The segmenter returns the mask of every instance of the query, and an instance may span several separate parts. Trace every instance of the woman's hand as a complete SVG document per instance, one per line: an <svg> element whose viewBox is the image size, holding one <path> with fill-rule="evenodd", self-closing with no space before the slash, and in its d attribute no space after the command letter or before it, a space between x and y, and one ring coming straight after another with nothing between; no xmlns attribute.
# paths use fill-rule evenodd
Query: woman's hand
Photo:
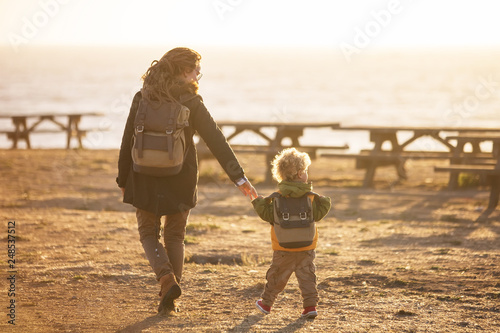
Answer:
<svg viewBox="0 0 500 333"><path fill-rule="evenodd" d="M257 192L250 182L251 181L246 181L246 182L239 186L238 185L238 189L246 196L249 196L251 200L255 199L258 195Z"/></svg>

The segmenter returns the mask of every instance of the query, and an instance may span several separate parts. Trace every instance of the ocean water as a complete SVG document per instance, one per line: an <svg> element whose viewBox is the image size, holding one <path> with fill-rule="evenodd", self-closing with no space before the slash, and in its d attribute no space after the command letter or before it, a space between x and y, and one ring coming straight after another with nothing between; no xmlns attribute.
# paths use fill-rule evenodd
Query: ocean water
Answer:
<svg viewBox="0 0 500 333"><path fill-rule="evenodd" d="M213 117L219 121L306 122L338 122L343 126L382 126L483 127L500 128L500 50L489 49L377 51L364 50L347 61L336 49L221 49L201 48L203 77L200 82L200 93ZM141 77L152 61L161 57L166 50L155 48L40 47L23 49L17 53L7 47L0 50L0 115L99 111L104 117L87 117L82 119L82 128L89 127L103 129L89 134L84 143L88 149L119 148L123 130L133 95L141 86ZM311 129L305 131L300 143L339 145L348 143L353 151L371 147L367 133ZM62 134L35 134L31 138L33 148L64 148L66 137ZM261 138L246 133L239 138L239 142L263 143ZM1 133L0 148L9 148L11 143ZM0 130L12 127L9 119L0 119ZM43 128L52 128L47 122ZM416 142L421 148L427 145Z"/></svg>

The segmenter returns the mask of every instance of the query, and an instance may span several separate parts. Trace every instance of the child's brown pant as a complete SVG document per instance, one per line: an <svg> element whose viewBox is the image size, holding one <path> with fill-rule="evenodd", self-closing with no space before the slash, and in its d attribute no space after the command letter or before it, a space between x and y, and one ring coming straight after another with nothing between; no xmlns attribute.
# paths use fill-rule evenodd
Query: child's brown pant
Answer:
<svg viewBox="0 0 500 333"><path fill-rule="evenodd" d="M161 219L154 214L138 208L136 213L140 240L145 251L146 256L155 273L158 281L163 276L173 272L179 282L181 280L184 261L184 240L187 220L189 215L189 211L181 212L174 214L165 216L164 235L164 240L165 248L157 238L160 229Z"/></svg>
<svg viewBox="0 0 500 333"><path fill-rule="evenodd" d="M271 266L267 272L266 276L267 282L262 297L264 305L272 306L277 296L285 287L292 273L295 272L303 300L303 307L317 306L319 298L316 286L316 278L314 261L315 255L315 250L294 252L282 251L274 251Z"/></svg>

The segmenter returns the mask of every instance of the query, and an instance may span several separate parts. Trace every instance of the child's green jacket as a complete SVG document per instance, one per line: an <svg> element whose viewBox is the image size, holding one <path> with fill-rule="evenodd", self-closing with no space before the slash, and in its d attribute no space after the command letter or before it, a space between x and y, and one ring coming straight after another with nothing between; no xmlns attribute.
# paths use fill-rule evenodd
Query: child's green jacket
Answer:
<svg viewBox="0 0 500 333"><path fill-rule="evenodd" d="M307 193L312 191L312 183L307 183L286 181L282 181L278 185L279 192L282 196L301 197ZM274 223L274 207L273 202L274 198L270 198L258 197L252 201L255 210L261 219L272 224ZM326 216L331 207L331 198L312 194L311 195L313 216L315 221L319 221ZM271 237L273 250L289 251L293 252L310 250L316 248L318 233L317 228L313 243L309 246L301 248L296 248L292 249L288 248L284 248L279 245L276 235L274 231L274 225L271 228Z"/></svg>

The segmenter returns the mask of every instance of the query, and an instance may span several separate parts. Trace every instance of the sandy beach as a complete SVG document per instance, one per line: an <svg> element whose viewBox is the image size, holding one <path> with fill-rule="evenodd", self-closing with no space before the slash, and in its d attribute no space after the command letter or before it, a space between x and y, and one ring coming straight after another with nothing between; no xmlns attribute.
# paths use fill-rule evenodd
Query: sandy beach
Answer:
<svg viewBox="0 0 500 333"><path fill-rule="evenodd" d="M159 287L145 257L139 240L133 207L123 204L116 181L118 150L0 150L0 212L3 223L3 244L0 330L4 332L494 332L500 331L500 215L497 209L485 222L475 222L488 201L488 188L475 187L446 191L447 175L434 173L433 167L447 162L437 160L407 161L408 181L398 182L394 169L389 167L377 171L374 189L361 189L363 170L354 170L354 160L321 158L314 160L310 172L315 192L332 197L333 209L319 225L320 236L316 261L320 299L316 320L300 319L301 303L296 278L292 278L268 316L263 315L253 306L264 286L266 272L272 256L268 225L257 217L250 204L228 180L214 161L204 161L200 168L199 205L191 211L186 240L186 262L182 285L183 294L179 300L180 312L166 316L156 316ZM262 184L265 165L262 156L241 155L240 160L260 194L269 195L275 187ZM15 230L15 242L10 241L8 230ZM4 250L13 243L15 251Z"/></svg>

